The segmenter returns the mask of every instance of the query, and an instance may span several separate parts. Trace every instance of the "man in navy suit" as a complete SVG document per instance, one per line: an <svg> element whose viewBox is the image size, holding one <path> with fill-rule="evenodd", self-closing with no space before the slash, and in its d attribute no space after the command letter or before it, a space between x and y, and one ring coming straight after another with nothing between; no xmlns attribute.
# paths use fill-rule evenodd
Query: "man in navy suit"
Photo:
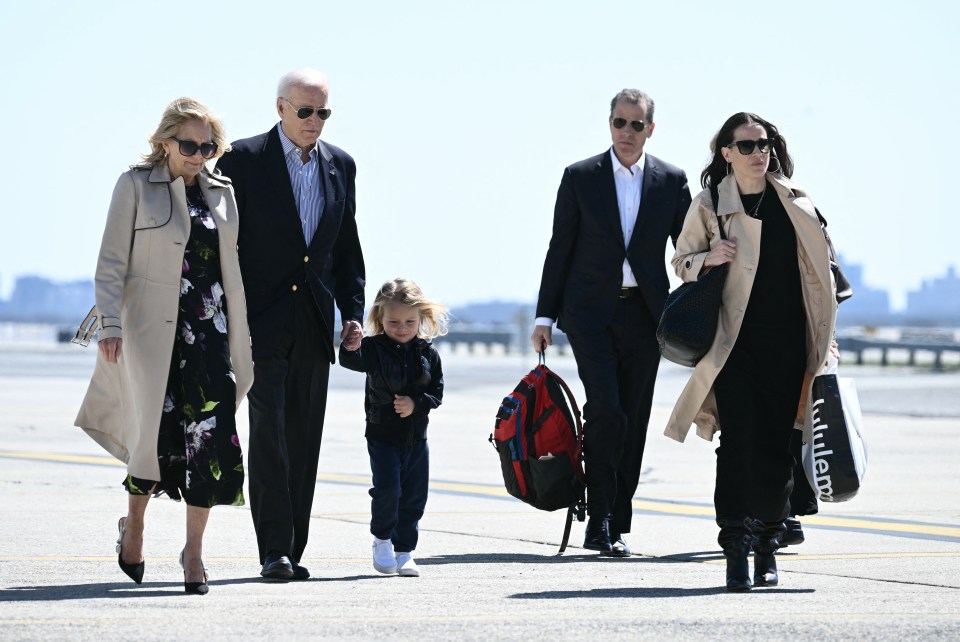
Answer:
<svg viewBox="0 0 960 642"><path fill-rule="evenodd" d="M631 531L632 499L638 483L660 354L655 332L669 288L664 256L668 237L676 243L691 199L684 171L644 152L644 145L654 132L654 102L647 94L634 89L624 89L612 99L609 123L613 144L608 151L565 168L555 206L552 236L544 264L532 342L537 352L552 344L552 322L567 334L585 391L584 453L589 517L584 547L608 556L625 557L631 553L622 535Z"/></svg>
<svg viewBox="0 0 960 642"><path fill-rule="evenodd" d="M334 303L343 321L341 339L348 345L360 343L364 305L365 268L355 220L355 162L346 152L318 139L329 115L327 78L316 70L302 69L285 74L278 85L276 107L281 121L267 133L235 142L216 167L233 182L240 219L238 250L247 303L254 362L254 384L248 395L250 427L248 466L251 510L258 541L262 576L274 579L308 579L309 571L299 563L307 542L323 426L330 366L334 361Z"/></svg>

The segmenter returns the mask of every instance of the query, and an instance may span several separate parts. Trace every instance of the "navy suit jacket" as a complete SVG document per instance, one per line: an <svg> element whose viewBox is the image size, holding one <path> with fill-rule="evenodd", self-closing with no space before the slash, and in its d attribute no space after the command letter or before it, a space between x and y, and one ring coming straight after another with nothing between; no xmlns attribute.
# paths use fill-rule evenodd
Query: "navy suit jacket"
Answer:
<svg viewBox="0 0 960 642"><path fill-rule="evenodd" d="M552 236L544 265L536 316L556 319L559 329L569 333L594 332L608 324L613 316L622 284L624 258L628 260L642 296L655 324L659 321L669 288L665 259L666 240L671 238L675 246L691 201L686 175L682 170L646 153L640 207L632 236L626 248L620 218L612 161L609 151L574 164L565 169L558 192L554 216Z"/></svg>
<svg viewBox="0 0 960 642"><path fill-rule="evenodd" d="M217 168L232 180L239 212L238 254L246 296L254 360L272 356L277 351L282 330L292 321L294 296L310 296L315 301L322 324L326 357L333 363L334 303L339 308L342 319L362 321L364 306L365 267L355 219L355 162L345 151L318 140L319 166L325 198L324 210L310 245L306 245L290 179L283 153L277 125L268 133L234 142L231 150L218 161Z"/></svg>

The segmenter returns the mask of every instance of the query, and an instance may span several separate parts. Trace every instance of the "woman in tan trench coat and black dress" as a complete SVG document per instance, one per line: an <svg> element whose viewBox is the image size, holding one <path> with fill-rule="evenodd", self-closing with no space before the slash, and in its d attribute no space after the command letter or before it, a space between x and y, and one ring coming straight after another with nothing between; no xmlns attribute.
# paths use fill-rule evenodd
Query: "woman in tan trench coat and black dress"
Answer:
<svg viewBox="0 0 960 642"><path fill-rule="evenodd" d="M812 431L809 392L813 377L822 370L832 345L837 307L826 238L813 205L802 188L791 181L794 166L778 128L754 114L738 113L727 120L711 143L713 158L700 179L705 189L692 202L672 261L677 274L687 283L712 268L729 262L717 334L710 350L698 364L675 407L665 434L682 442L693 422L699 435L709 440L719 430L715 498L716 520L721 529L718 540L727 559L726 588L736 591L779 583L775 558L794 483L790 439L793 428ZM751 545L755 554L753 583L748 570ZM709 187L717 186L718 204L715 212ZM717 213L728 239L719 238Z"/></svg>
<svg viewBox="0 0 960 642"><path fill-rule="evenodd" d="M237 208L229 179L208 173L204 162L222 154L228 146L221 122L202 104L186 97L170 103L150 141L152 150L143 163L122 174L114 189L96 270L96 308L101 326L97 364L76 423L113 455L127 463L128 514L119 521L118 564L138 585L142 580L144 514L150 495L164 492L187 503L187 540L181 555L186 593L205 594L208 589L202 559L202 538L211 505L243 505L244 468L234 419L237 406L252 384L252 365L244 294L237 257Z"/></svg>

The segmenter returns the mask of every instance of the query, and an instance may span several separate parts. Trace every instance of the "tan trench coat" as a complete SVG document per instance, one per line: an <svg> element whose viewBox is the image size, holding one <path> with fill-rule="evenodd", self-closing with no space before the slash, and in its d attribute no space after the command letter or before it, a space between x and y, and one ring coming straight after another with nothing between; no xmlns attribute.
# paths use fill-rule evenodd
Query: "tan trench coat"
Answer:
<svg viewBox="0 0 960 642"><path fill-rule="evenodd" d="M719 197L717 209L728 238L737 237L737 252L725 283L717 334L709 351L698 364L676 403L664 434L678 441L684 441L692 424L697 424L697 435L711 441L714 433L721 430L712 386L737 340L751 291L758 261L762 222L745 214L734 177L730 174L718 186ZM830 269L827 244L813 205L802 188L780 174L767 173L767 180L783 204L794 226L806 314L807 350L805 385L795 427L802 428L808 438L812 430L809 392L813 377L822 371L834 333L837 308L834 279ZM677 275L687 282L696 280L707 254L721 240L709 190L704 190L694 200L686 217L672 262Z"/></svg>
<svg viewBox="0 0 960 642"><path fill-rule="evenodd" d="M114 190L103 235L95 279L96 307L100 316L100 338L118 337L123 339L122 354L117 364L108 363L99 351L93 375L75 423L115 457L127 463L129 475L152 480L160 480L157 452L158 434L177 321L183 257L191 226L183 178L172 181L166 165L138 165L121 175ZM238 212L230 181L225 177L203 173L197 177L204 197L217 223L223 286L227 305L228 342L236 378L237 405L252 385L253 371L245 298L237 256Z"/></svg>

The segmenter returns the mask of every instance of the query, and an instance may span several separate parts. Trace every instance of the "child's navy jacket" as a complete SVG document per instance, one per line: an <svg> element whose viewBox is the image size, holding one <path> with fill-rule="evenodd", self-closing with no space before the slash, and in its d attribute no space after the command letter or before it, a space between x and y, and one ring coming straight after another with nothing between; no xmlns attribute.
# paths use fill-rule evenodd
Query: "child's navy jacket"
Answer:
<svg viewBox="0 0 960 642"><path fill-rule="evenodd" d="M339 361L343 367L367 374L365 390L366 438L400 445L407 445L426 438L429 411L441 405L444 384L440 356L430 342L418 337L405 344L397 344L385 334L364 337L358 350L351 352L340 346ZM403 419L394 408L394 395L410 396L414 403L414 412Z"/></svg>

